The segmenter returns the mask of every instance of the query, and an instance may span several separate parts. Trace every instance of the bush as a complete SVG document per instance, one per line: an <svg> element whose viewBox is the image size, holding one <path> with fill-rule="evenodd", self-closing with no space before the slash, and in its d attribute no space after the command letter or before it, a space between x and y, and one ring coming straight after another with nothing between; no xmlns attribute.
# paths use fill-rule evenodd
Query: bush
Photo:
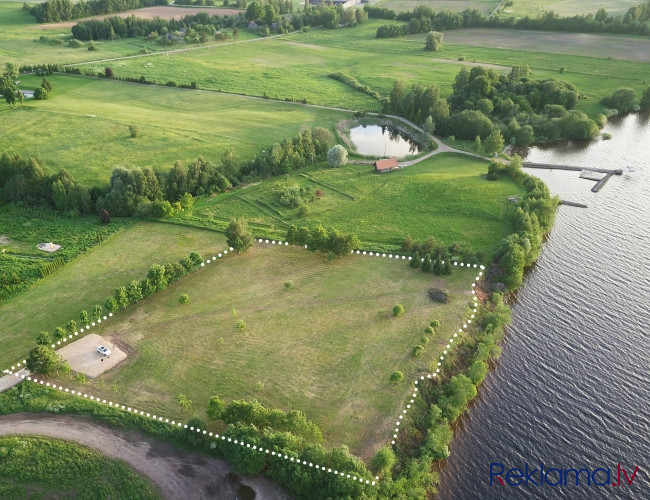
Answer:
<svg viewBox="0 0 650 500"><path fill-rule="evenodd" d="M246 327L245 322L242 320L238 320L236 323L235 327L240 331L244 331Z"/></svg>
<svg viewBox="0 0 650 500"><path fill-rule="evenodd" d="M34 98L38 100L46 100L48 97L48 93L46 89L42 87L40 87L35 89L34 94Z"/></svg>
<svg viewBox="0 0 650 500"><path fill-rule="evenodd" d="M424 347L421 345L415 345L412 351L412 355L415 357L419 357L424 350Z"/></svg>
<svg viewBox="0 0 650 500"><path fill-rule="evenodd" d="M139 129L136 125L130 124L129 127L130 137L133 138L137 138L139 135Z"/></svg>
<svg viewBox="0 0 650 500"><path fill-rule="evenodd" d="M293 287L293 282L291 281L286 281L284 284L284 288L287 290Z"/></svg>
<svg viewBox="0 0 650 500"><path fill-rule="evenodd" d="M70 39L69 42L68 41L70 47L75 48L79 48L83 46L83 44L80 40L74 39Z"/></svg>
<svg viewBox="0 0 650 500"><path fill-rule="evenodd" d="M440 322L439 320L435 320L430 323L430 326L435 329L440 327Z"/></svg>
<svg viewBox="0 0 650 500"><path fill-rule="evenodd" d="M404 307L400 304L398 304L394 306L392 310L395 317L399 317L399 316L403 315L404 311Z"/></svg>
<svg viewBox="0 0 650 500"><path fill-rule="evenodd" d="M96 51L97 49L96 45L95 45L94 41L91 40L89 43L87 51Z"/></svg>
<svg viewBox="0 0 650 500"><path fill-rule="evenodd" d="M398 383L402 381L404 377L402 372L400 371L394 371L390 376L390 381L394 383Z"/></svg>
<svg viewBox="0 0 650 500"><path fill-rule="evenodd" d="M47 346L52 344L52 338L48 332L44 331L42 331L38 336L36 341L38 345L42 345Z"/></svg>
<svg viewBox="0 0 650 500"><path fill-rule="evenodd" d="M427 334L432 335L436 332L435 331L433 327L429 326L430 327L425 328L424 332Z"/></svg>
<svg viewBox="0 0 650 500"><path fill-rule="evenodd" d="M189 295L186 293L182 294L181 294L179 298L179 303L182 304L187 304L189 301Z"/></svg>

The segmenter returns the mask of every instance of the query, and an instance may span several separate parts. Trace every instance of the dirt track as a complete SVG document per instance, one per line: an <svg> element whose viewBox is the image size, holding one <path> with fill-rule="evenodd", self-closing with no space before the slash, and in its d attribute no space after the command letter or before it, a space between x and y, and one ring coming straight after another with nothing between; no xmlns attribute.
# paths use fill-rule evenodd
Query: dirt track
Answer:
<svg viewBox="0 0 650 500"><path fill-rule="evenodd" d="M0 417L0 435L23 434L34 434L73 441L98 451L110 457L122 460L139 473L147 477L158 487L166 499L207 499L234 500L241 497L252 498L259 500L284 500L290 498L278 485L261 476L240 477L233 473L225 461L197 453L190 453L180 449L167 442L151 438L137 431L124 431L111 428L86 417L67 415L21 413Z"/></svg>
<svg viewBox="0 0 650 500"><path fill-rule="evenodd" d="M211 16L215 15L222 16L226 15L231 16L235 15L240 12L244 12L243 10L208 7L188 7L156 6L104 15L64 22L47 24L36 24L28 29L55 29L70 28L81 21L92 19L103 19L109 17L119 17L126 18L132 15L145 19L152 19L156 17L168 20L174 18L179 19L187 15L194 15L202 12L206 12Z"/></svg>

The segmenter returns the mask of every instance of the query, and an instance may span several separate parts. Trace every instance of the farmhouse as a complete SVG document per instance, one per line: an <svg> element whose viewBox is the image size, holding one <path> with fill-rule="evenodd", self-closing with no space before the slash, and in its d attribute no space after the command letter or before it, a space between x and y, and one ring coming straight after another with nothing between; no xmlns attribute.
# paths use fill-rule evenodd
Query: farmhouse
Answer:
<svg viewBox="0 0 650 500"><path fill-rule="evenodd" d="M393 158L378 160L374 163L375 168L375 172L380 173L389 172L397 169L398 165L397 158L393 157Z"/></svg>

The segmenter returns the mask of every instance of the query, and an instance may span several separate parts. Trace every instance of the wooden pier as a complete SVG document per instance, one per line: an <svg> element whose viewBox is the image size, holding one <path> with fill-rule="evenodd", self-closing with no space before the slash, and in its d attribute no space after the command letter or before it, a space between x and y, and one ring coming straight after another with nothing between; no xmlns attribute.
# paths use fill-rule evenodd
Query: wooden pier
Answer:
<svg viewBox="0 0 650 500"><path fill-rule="evenodd" d="M560 200L559 204L562 205L576 207L583 208L587 208L589 207L585 204L564 200Z"/></svg>
<svg viewBox="0 0 650 500"><path fill-rule="evenodd" d="M582 167L565 165L547 164L537 163L523 162L522 166L525 168L551 169L556 169L581 172L582 171L588 171L601 173L613 175L623 175L623 169L606 169L586 167Z"/></svg>

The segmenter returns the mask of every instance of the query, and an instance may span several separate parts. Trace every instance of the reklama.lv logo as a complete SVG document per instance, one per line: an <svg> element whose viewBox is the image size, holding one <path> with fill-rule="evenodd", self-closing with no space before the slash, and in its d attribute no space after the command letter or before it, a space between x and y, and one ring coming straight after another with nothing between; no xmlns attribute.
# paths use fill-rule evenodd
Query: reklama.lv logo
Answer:
<svg viewBox="0 0 650 500"><path fill-rule="evenodd" d="M588 468L545 468L542 462L538 468L529 467L527 462L523 468L511 468L507 470L502 463L491 463L489 480L491 486L599 486L621 486L621 475L624 479L624 485L632 486L640 466L636 466L631 477L619 462L613 472L608 467L599 467L592 470Z"/></svg>

